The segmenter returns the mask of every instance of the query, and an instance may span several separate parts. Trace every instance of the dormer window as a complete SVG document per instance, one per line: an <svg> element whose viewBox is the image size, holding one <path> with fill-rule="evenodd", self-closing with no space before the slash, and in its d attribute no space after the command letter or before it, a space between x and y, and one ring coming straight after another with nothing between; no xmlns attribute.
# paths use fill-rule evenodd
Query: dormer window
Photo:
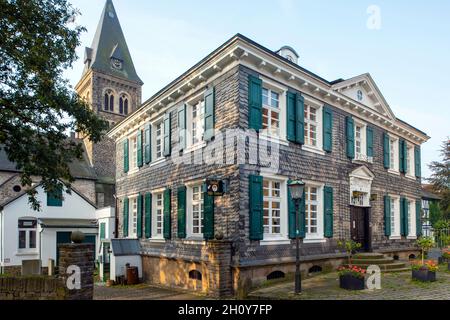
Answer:
<svg viewBox="0 0 450 320"><path fill-rule="evenodd" d="M297 53L294 49L288 46L284 46L278 50L277 53L281 56L289 61L297 64L298 62L299 55Z"/></svg>

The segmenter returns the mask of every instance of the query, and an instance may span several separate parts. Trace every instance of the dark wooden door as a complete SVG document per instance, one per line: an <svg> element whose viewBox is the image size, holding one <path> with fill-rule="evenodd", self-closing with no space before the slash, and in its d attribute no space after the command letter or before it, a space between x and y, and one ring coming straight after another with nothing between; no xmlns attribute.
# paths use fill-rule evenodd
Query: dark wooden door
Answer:
<svg viewBox="0 0 450 320"><path fill-rule="evenodd" d="M361 251L370 251L370 243L371 245L370 236L370 231L369 212L368 208L356 207L351 207L351 236L352 240L356 242L361 243Z"/></svg>

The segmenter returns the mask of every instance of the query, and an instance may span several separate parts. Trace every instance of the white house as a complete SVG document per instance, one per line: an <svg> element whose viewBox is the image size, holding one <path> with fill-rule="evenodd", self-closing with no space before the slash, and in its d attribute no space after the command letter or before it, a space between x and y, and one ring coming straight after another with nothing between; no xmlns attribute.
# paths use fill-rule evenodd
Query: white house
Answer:
<svg viewBox="0 0 450 320"><path fill-rule="evenodd" d="M48 259L53 259L57 262L58 256L57 247L58 243L69 243L72 231L82 231L86 235L85 242L95 243L97 253L98 243L98 223L96 213L96 206L78 191L73 188L71 194L63 193L63 199L46 193L41 185L36 185L37 200L41 202L41 211L35 211L31 208L28 199L28 195L24 192L0 205L0 263L1 271L5 273L19 273L23 260L41 260L41 267L48 267ZM111 228L108 224L105 228L105 232Z"/></svg>

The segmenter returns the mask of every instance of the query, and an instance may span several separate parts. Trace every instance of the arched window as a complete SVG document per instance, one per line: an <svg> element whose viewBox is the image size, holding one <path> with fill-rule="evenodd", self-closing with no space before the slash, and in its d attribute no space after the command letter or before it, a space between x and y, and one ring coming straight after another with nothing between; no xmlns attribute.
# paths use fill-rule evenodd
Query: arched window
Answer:
<svg viewBox="0 0 450 320"><path fill-rule="evenodd" d="M129 100L127 95L122 93L119 99L119 113L127 115L128 113L128 102Z"/></svg>
<svg viewBox="0 0 450 320"><path fill-rule="evenodd" d="M274 271L268 275L266 276L267 280L271 280L283 278L285 277L285 273L281 271Z"/></svg>
<svg viewBox="0 0 450 320"><path fill-rule="evenodd" d="M114 93L112 90L108 89L109 90L106 90L104 97L104 110L107 111L114 111Z"/></svg>

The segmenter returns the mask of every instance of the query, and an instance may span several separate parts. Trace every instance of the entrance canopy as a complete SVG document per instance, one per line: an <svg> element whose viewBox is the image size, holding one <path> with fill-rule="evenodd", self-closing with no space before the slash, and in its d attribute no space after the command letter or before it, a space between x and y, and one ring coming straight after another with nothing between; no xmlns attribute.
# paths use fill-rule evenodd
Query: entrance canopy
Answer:
<svg viewBox="0 0 450 320"><path fill-rule="evenodd" d="M97 222L96 220L84 219L58 219L46 218L42 218L38 220L39 224L44 228L94 228L98 228Z"/></svg>
<svg viewBox="0 0 450 320"><path fill-rule="evenodd" d="M374 178L374 174L365 166L361 166L351 172L349 176L350 180L350 205L354 206L363 207L370 207L370 203L371 185Z"/></svg>

